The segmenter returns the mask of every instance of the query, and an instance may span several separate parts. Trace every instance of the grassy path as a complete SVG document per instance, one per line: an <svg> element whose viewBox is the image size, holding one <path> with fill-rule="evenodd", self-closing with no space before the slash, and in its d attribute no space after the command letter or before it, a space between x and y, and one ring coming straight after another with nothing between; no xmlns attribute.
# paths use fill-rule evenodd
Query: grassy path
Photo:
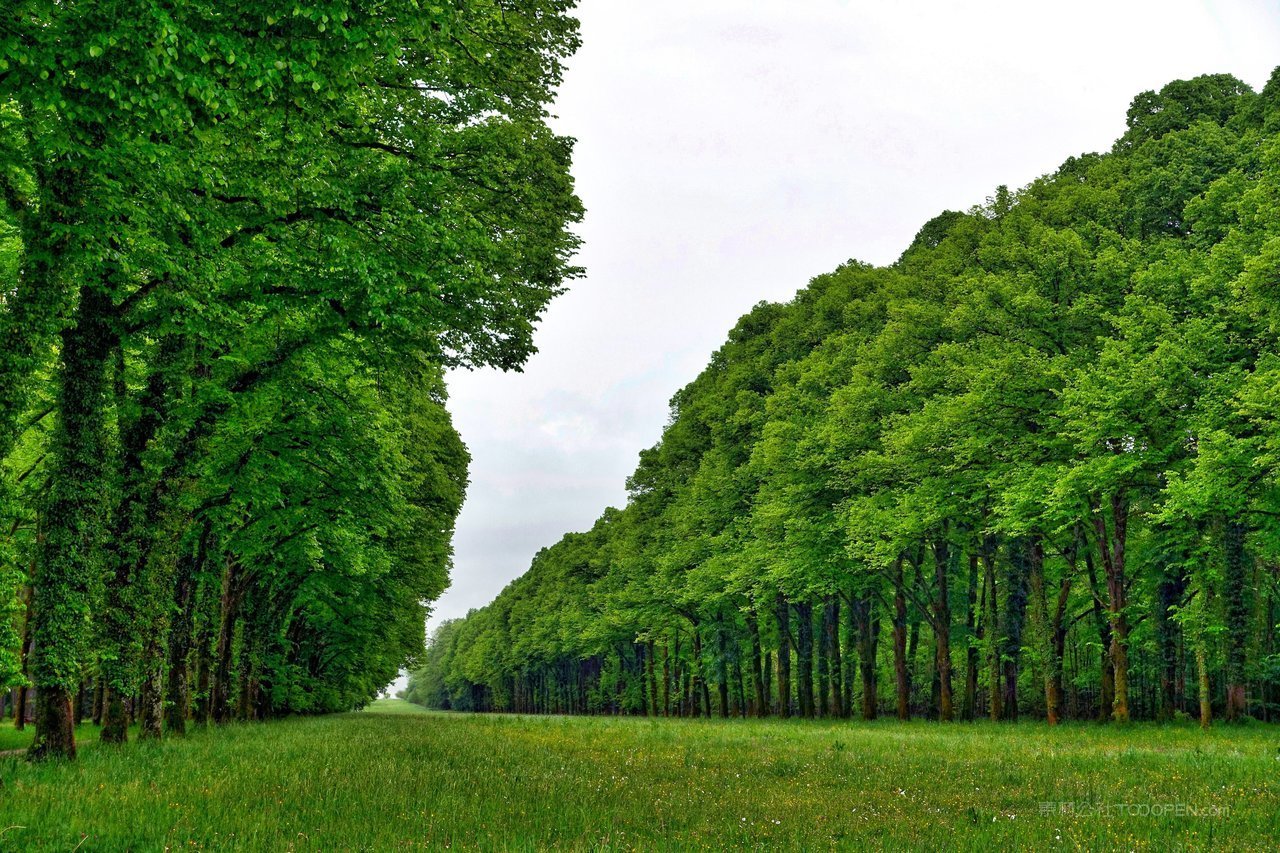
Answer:
<svg viewBox="0 0 1280 853"><path fill-rule="evenodd" d="M764 849L1176 849L1271 850L1280 836L1280 730L1259 726L1202 733L1191 727L1034 726L668 721L444 715L387 704L367 713L229 727L155 744L87 748L75 766L30 767L15 759L0 760L0 848L9 849L156 850L168 848L278 850L471 848L678 849L748 846Z"/></svg>

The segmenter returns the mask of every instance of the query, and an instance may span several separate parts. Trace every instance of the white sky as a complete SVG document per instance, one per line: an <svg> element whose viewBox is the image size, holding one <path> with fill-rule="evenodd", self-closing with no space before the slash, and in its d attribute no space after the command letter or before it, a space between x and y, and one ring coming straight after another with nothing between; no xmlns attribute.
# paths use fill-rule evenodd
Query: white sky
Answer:
<svg viewBox="0 0 1280 853"><path fill-rule="evenodd" d="M540 350L521 374L457 373L448 380L455 423L473 453L470 494L458 522L453 586L437 604L431 625L484 605L527 566L537 549L591 525L605 507L625 502L624 483L641 449L658 441L672 393L695 377L739 316L760 300L785 300L814 277L851 258L882 264L894 261L923 223L941 211L980 204L1001 182L1018 188L1078 153L1106 149L1123 132L1125 111L1134 94L1202 73L1231 72L1259 90L1280 60L1280 3L1238 0L939 2L803 0L584 0L579 8L584 45L571 62L555 111L555 128L578 139L573 170L588 213L580 231L587 275L552 305L536 337Z"/></svg>

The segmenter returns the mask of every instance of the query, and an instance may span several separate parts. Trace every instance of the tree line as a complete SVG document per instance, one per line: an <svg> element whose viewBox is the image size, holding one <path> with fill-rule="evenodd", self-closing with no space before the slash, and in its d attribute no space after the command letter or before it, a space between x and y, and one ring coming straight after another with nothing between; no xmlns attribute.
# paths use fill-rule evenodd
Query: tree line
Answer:
<svg viewBox="0 0 1280 853"><path fill-rule="evenodd" d="M1127 114L1126 130L1108 152L1075 157L1016 193L1003 188L968 212L948 211L927 222L898 261L883 268L852 262L814 280L786 304L760 304L742 318L700 376L674 396L661 442L640 454L624 509L608 509L588 532L567 534L487 606L439 626L404 695L431 708L546 713L969 719L1071 719L1276 718L1280 711L1280 490L1280 347L1280 68L1259 94L1231 75L1204 76L1138 95Z"/></svg>
<svg viewBox="0 0 1280 853"><path fill-rule="evenodd" d="M74 725L91 714L106 742L185 731L187 723L352 709L372 699L423 647L426 607L447 585L453 523L465 492L468 455L445 409L444 370L455 367L518 368L532 351L536 319L574 274L572 225L582 214L568 170L572 141L548 130L546 106L579 39L569 0L487 0L426 6L401 0L210 4L13 0L0 23L0 675L17 726L34 717L33 758L75 756Z"/></svg>

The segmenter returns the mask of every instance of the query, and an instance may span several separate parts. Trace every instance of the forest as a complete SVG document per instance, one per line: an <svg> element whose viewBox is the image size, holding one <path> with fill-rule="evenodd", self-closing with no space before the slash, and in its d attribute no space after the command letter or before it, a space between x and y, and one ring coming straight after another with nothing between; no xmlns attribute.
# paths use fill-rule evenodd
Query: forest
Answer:
<svg viewBox="0 0 1280 853"><path fill-rule="evenodd" d="M429 708L530 713L727 717L737 716L1066 720L1275 720L1280 714L1280 482L1280 73L1279 68L1260 93L1228 74L1180 80L1136 96L1111 150L1072 158L1017 192L1001 187L984 204L931 218L896 262L882 268L851 262L814 279L787 304L761 303L740 320L702 373L674 396L661 441L639 455L624 509L608 508L589 531L564 535L487 606L438 626L404 696Z"/></svg>
<svg viewBox="0 0 1280 853"><path fill-rule="evenodd" d="M105 743L183 733L189 724L353 710L366 704L422 651L427 606L447 586L453 525L467 486L468 454L445 408L444 371L459 367L518 368L533 351L532 330L549 301L579 272L571 263L581 211L569 171L572 141L549 130L547 106L579 39L569 0L493 0L424 6L412 1L164 3L11 0L0 17L0 687L16 728L35 723L30 759L75 757L75 725L91 717Z"/></svg>

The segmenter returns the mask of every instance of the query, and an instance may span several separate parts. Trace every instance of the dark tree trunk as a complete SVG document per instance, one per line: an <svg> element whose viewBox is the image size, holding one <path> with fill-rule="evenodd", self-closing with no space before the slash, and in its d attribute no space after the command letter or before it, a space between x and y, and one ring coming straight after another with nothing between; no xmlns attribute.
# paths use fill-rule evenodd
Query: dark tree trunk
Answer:
<svg viewBox="0 0 1280 853"><path fill-rule="evenodd" d="M988 667L989 689L988 715L992 721L999 721L1003 716L1002 692L1000 688L1001 668L999 642L1000 609L998 603L997 577L996 566L997 546L995 538L987 535L983 540L982 553L982 561L984 572L984 586L986 590L986 612L984 623L989 655Z"/></svg>
<svg viewBox="0 0 1280 853"><path fill-rule="evenodd" d="M671 651L670 646L664 645L663 668L663 682L662 695L663 717L671 717L670 689L671 687Z"/></svg>
<svg viewBox="0 0 1280 853"><path fill-rule="evenodd" d="M858 598L853 601L854 619L858 640L858 654L862 696L861 705L861 713L864 720L876 719L877 713L876 655L879 623L874 614L874 601L870 598Z"/></svg>
<svg viewBox="0 0 1280 853"><path fill-rule="evenodd" d="M754 698L753 716L762 717L768 713L766 694L767 687L762 670L762 652L758 621L755 609L750 609L745 616L751 641L751 674Z"/></svg>
<svg viewBox="0 0 1280 853"><path fill-rule="evenodd" d="M952 681L952 668L950 650L951 613L948 596L948 589L951 547L944 536L933 541L935 572L935 598L933 608L933 623L936 646L936 669L939 687L938 712L940 721L950 722L953 718Z"/></svg>
<svg viewBox="0 0 1280 853"><path fill-rule="evenodd" d="M798 631L797 644L797 663L798 671L797 684L798 700L801 717L811 718L815 715L813 657L813 630L812 607L809 601L795 604Z"/></svg>
<svg viewBox="0 0 1280 853"><path fill-rule="evenodd" d="M908 720L910 715L910 685L907 661L907 608L903 572L903 559L900 555L893 563L892 576L894 589L893 650L895 678L896 715L899 720Z"/></svg>
<svg viewBox="0 0 1280 853"><path fill-rule="evenodd" d="M978 596L979 557L976 552L969 555L966 620L966 639L965 684L962 715L965 720L971 721L976 718L976 711L980 639L978 619L981 606Z"/></svg>
<svg viewBox="0 0 1280 853"><path fill-rule="evenodd" d="M162 732L163 704L164 694L163 665L163 652L157 635L153 635L148 641L144 649L142 662L143 674L140 690L140 704L138 712L139 734L140 739L160 739Z"/></svg>
<svg viewBox="0 0 1280 853"><path fill-rule="evenodd" d="M67 689L56 686L42 686L36 690L36 738L26 754L30 761L38 761L50 759L72 759L76 758L71 694Z"/></svg>
<svg viewBox="0 0 1280 853"><path fill-rule="evenodd" d="M127 741L129 718L124 697L118 689L108 683L104 691L104 707L102 727L99 737L100 742L104 743L121 744Z"/></svg>
<svg viewBox="0 0 1280 853"><path fill-rule="evenodd" d="M659 716L658 704L659 698L656 671L656 662L655 643L651 638L646 644L646 655L648 698L646 708L648 716L655 717Z"/></svg>
<svg viewBox="0 0 1280 853"><path fill-rule="evenodd" d="M1109 531L1104 513L1097 512L1094 518L1100 552L1106 575L1111 633L1111 658L1114 677L1114 697L1112 717L1117 723L1126 723L1130 720L1128 641L1129 626L1126 613L1128 585L1126 570L1127 525L1129 508L1126 499L1117 495L1110 499L1111 526Z"/></svg>
<svg viewBox="0 0 1280 853"><path fill-rule="evenodd" d="M819 624L816 648L816 714L824 718L829 716L830 708L829 700L830 686L830 680L826 623L826 609L825 604L819 607Z"/></svg>
<svg viewBox="0 0 1280 853"><path fill-rule="evenodd" d="M1099 581L1092 554L1086 553L1085 557L1086 569L1093 601L1092 610L1102 652L1100 658L1100 682L1099 705L1097 711L1098 720L1104 722L1110 720L1114 703L1114 672L1110 652L1112 641L1111 623L1106 612L1105 600Z"/></svg>
<svg viewBox="0 0 1280 853"><path fill-rule="evenodd" d="M827 648L830 674L832 705L832 713L839 718L847 715L844 703L842 652L840 646L840 600L838 595L830 595L827 600L824 627L824 637Z"/></svg>
<svg viewBox="0 0 1280 853"><path fill-rule="evenodd" d="M726 632L722 621L717 626L718 654L717 668L718 672L718 708L720 717L725 720L729 715L729 691L728 687L727 658L728 654Z"/></svg>
<svg viewBox="0 0 1280 853"><path fill-rule="evenodd" d="M1162 554L1159 571L1155 609L1155 631L1160 677L1160 686L1157 719L1167 721L1173 720L1178 701L1179 641L1180 628L1174 617L1175 609L1181 605L1186 587L1186 577L1180 561Z"/></svg>
<svg viewBox="0 0 1280 853"><path fill-rule="evenodd" d="M1038 543L1025 536L1010 542L1005 588L1005 605L1001 615L999 634L999 654L1003 676L1002 697L1003 718L1014 721L1018 720L1018 680L1023 631L1025 623L1029 576L1034 558L1033 552L1040 547Z"/></svg>
<svg viewBox="0 0 1280 853"><path fill-rule="evenodd" d="M1246 713L1246 670L1250 604L1248 593L1248 560L1245 548L1246 527L1242 521L1230 520L1225 525L1223 594L1226 628L1225 680L1226 690L1225 719L1229 722L1239 721Z"/></svg>
<svg viewBox="0 0 1280 853"><path fill-rule="evenodd" d="M791 693L790 660L791 656L790 607L780 593L776 601L776 618L778 622L779 636L778 664L777 668L778 678L778 711L780 718L790 718Z"/></svg>

